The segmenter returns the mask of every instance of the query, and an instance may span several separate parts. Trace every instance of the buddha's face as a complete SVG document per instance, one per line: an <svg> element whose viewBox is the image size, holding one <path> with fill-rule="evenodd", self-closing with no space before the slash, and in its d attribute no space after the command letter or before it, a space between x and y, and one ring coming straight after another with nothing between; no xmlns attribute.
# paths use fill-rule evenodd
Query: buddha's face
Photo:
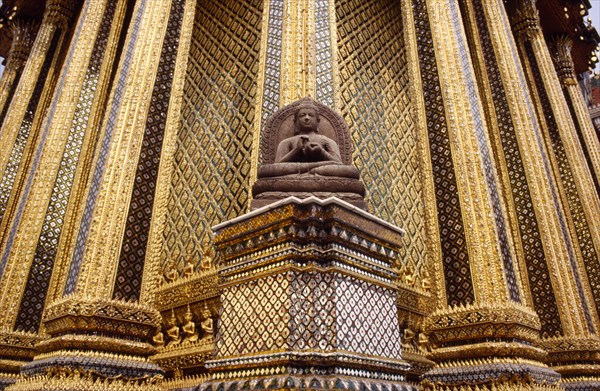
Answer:
<svg viewBox="0 0 600 391"><path fill-rule="evenodd" d="M314 109L310 108L301 108L297 114L297 123L299 131L316 131L319 121L318 115Z"/></svg>

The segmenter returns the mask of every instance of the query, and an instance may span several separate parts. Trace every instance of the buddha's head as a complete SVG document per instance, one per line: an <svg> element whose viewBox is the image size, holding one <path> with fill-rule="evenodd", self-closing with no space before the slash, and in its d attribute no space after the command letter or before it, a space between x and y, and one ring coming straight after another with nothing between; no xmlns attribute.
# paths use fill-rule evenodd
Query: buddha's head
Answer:
<svg viewBox="0 0 600 391"><path fill-rule="evenodd" d="M189 304L187 307L187 310L184 316L186 321L189 322L191 321L193 317L193 312L192 314Z"/></svg>
<svg viewBox="0 0 600 391"><path fill-rule="evenodd" d="M211 312L209 308L208 309L206 303L202 309L201 314L204 319L208 319L211 318Z"/></svg>
<svg viewBox="0 0 600 391"><path fill-rule="evenodd" d="M308 103L303 103L297 107L294 116L295 134L310 132L318 132L318 126L320 121L320 117L316 106L312 104Z"/></svg>

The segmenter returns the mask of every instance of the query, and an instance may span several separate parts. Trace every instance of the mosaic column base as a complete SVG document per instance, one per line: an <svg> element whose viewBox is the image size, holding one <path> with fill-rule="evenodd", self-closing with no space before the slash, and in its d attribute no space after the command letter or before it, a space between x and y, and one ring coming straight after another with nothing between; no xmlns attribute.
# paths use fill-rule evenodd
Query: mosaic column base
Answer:
<svg viewBox="0 0 600 391"><path fill-rule="evenodd" d="M14 374L12 373L0 373L0 390L4 390L9 386L15 383L18 377Z"/></svg>
<svg viewBox="0 0 600 391"><path fill-rule="evenodd" d="M490 389L497 390L564 390L559 386L560 376L556 372L541 363L517 358L468 360L446 363L431 370L425 375L422 385L425 390L486 390Z"/></svg>
<svg viewBox="0 0 600 391"><path fill-rule="evenodd" d="M158 312L134 303L110 301L92 301L67 299L48 307L43 326L50 337L36 344L36 355L32 361L22 366L19 379L6 390L12 391L47 390L124 390L142 389L146 390L161 389L159 383L163 376L162 369L147 359L157 350L148 342L161 321Z"/></svg>
<svg viewBox="0 0 600 391"><path fill-rule="evenodd" d="M533 311L515 304L507 307L497 307L485 305L478 306L470 305L434 314L427 319L427 327L431 340L432 351L429 357L438 364L423 376L423 384L426 389L444 390L448 389L471 390L488 389L493 386L500 389L547 390L563 390L559 385L561 375L546 364L547 351L539 345L539 320Z"/></svg>
<svg viewBox="0 0 600 391"><path fill-rule="evenodd" d="M291 197L214 227L216 248L221 262L220 274L222 291L220 324L217 336L215 359L205 363L211 374L211 380L197 389L212 391L242 389L319 389L418 390L406 382L405 375L410 366L402 357L396 298L397 264L404 231L358 208L336 198L323 200L313 197L301 200Z"/></svg>
<svg viewBox="0 0 600 391"><path fill-rule="evenodd" d="M0 390L4 390L9 385L16 381L20 372L20 368L32 360L36 353L35 346L45 338L36 334L19 331L8 331L4 330L0 332Z"/></svg>
<svg viewBox="0 0 600 391"><path fill-rule="evenodd" d="M600 390L600 340L594 336L593 338L583 339L565 338L547 339L543 341L545 347L548 351L548 357L547 361L552 368L562 376L562 380L563 388L567 390Z"/></svg>
<svg viewBox="0 0 600 391"><path fill-rule="evenodd" d="M574 378L570 378L563 380L562 385L563 389L567 391L579 391L600 390L600 382L597 377L576 377Z"/></svg>

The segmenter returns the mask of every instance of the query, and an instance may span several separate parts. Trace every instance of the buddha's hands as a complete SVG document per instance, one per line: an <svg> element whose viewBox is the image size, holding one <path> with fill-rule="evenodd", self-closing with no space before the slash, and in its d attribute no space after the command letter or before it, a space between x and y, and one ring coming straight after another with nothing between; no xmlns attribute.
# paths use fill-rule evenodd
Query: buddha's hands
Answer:
<svg viewBox="0 0 600 391"><path fill-rule="evenodd" d="M322 154L323 154L323 150L322 146L318 143L313 142L307 144L304 149L305 155L315 158L321 158Z"/></svg>
<svg viewBox="0 0 600 391"><path fill-rule="evenodd" d="M316 142L311 142L308 136L300 136L297 141L296 148L300 150L302 155L304 155L306 158L313 159L316 161L320 160L322 158L324 150L320 143Z"/></svg>
<svg viewBox="0 0 600 391"><path fill-rule="evenodd" d="M309 137L307 136L300 136L297 141L296 144L296 148L300 150L304 153L306 152L306 148L309 142Z"/></svg>

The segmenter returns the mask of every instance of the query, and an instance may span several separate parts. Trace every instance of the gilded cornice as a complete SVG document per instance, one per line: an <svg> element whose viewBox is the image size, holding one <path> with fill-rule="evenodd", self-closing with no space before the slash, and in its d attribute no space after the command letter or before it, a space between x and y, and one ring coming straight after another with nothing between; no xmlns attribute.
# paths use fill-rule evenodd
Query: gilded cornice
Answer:
<svg viewBox="0 0 600 391"><path fill-rule="evenodd" d="M162 382L162 376L157 376L144 378L133 380L123 379L119 377L106 376L95 371L73 367L65 366L58 368L53 368L45 374L18 379L11 389L17 391L35 391L44 390L69 389L108 391L165 391Z"/></svg>
<svg viewBox="0 0 600 391"><path fill-rule="evenodd" d="M453 346L435 348L427 357L437 362L446 362L466 357L483 359L491 357L498 358L508 358L517 357L529 359L538 362L545 362L548 355L544 349L535 345L530 345L519 342L502 341L499 337L497 342L490 341L494 337L486 336L472 345L466 339L459 347ZM529 336L531 335L526 328L511 327L511 333L515 336L519 333ZM470 329L471 333L479 335L483 330L484 334L491 328L483 326L484 327ZM495 327L490 331L504 333L508 327Z"/></svg>
<svg viewBox="0 0 600 391"><path fill-rule="evenodd" d="M439 364L434 370L437 376L433 379L425 378L420 384L425 390L462 391L468 391L484 389L490 389L498 391L524 390L531 391L559 391L563 390L560 384L560 376L543 364L537 361L529 359L509 357L500 357L498 358L482 358L455 360ZM439 377L453 380L449 384L439 381Z"/></svg>
<svg viewBox="0 0 600 391"><path fill-rule="evenodd" d="M195 273L190 276L178 279L171 283L163 284L158 289L154 290L156 297L154 301L157 309L162 311L188 304L219 297L221 291L218 286L219 280L216 268L207 272L203 272Z"/></svg>
<svg viewBox="0 0 600 391"><path fill-rule="evenodd" d="M21 331L14 331L6 327L2 327L0 330L0 349L3 358L10 358L10 360L0 360L0 371L18 372L20 365L21 365L31 360L37 353L36 346L47 338L47 336Z"/></svg>
<svg viewBox="0 0 600 391"><path fill-rule="evenodd" d="M130 340L125 342L117 337L119 335L113 332L112 334L117 336L106 336L89 334L81 335L67 334L47 339L41 342L36 345L36 355L43 353L49 353L58 351L75 349L83 351L99 350L104 351L117 352L120 354L125 354L139 356L147 356L156 352L156 348L147 342ZM96 330L92 331L102 333L102 330Z"/></svg>
<svg viewBox="0 0 600 391"><path fill-rule="evenodd" d="M150 360L157 363L162 368L165 370L179 370L192 367L200 367L204 365L205 361L212 358L214 350L214 341L212 337L208 337L200 340L194 343L162 348L156 355L150 357Z"/></svg>
<svg viewBox="0 0 600 391"><path fill-rule="evenodd" d="M67 332L91 332L116 338L123 337L145 341L161 323L161 318L159 312L153 308L136 303L110 300L104 300L84 299L74 296L53 302L46 310L44 321L45 329L48 334L54 336Z"/></svg>
<svg viewBox="0 0 600 391"><path fill-rule="evenodd" d="M549 355L548 362L554 364L564 365L564 363L589 362L600 363L600 340L596 336L589 338L569 336L569 337L552 338L540 340L542 345Z"/></svg>
<svg viewBox="0 0 600 391"><path fill-rule="evenodd" d="M184 378L166 379L163 383L164 387L170 390L177 389L181 389L191 387L195 387L210 380L210 374L197 374L192 376L187 376Z"/></svg>
<svg viewBox="0 0 600 391"><path fill-rule="evenodd" d="M540 325L537 315L532 309L524 306L519 306L515 304L510 307L503 307L483 304L476 306L471 305L435 311L426 320L426 325L427 329L434 333L443 330L449 330L457 328L467 328L472 325L489 324L497 324L504 325L509 324L520 325L530 330L530 337L537 339L536 333L539 331ZM479 338L479 334L472 334L471 338ZM446 342L446 339L439 339L440 342Z"/></svg>

